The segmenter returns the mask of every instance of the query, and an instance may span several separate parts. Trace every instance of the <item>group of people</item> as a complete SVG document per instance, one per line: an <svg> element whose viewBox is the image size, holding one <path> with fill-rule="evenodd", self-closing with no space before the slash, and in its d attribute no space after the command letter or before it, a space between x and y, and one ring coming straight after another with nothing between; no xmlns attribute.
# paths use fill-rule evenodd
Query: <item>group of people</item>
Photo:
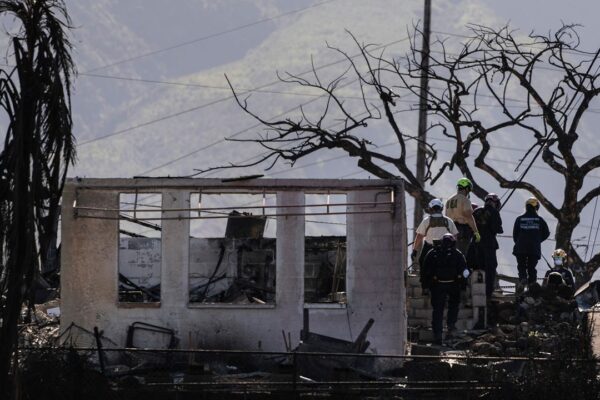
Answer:
<svg viewBox="0 0 600 400"><path fill-rule="evenodd" d="M421 285L425 294L430 293L433 311L432 325L435 341L441 343L443 327L443 314L446 301L448 302L447 325L448 336L453 334L458 315L461 293L461 289L467 287L467 280L472 270L479 269L485 271L486 298L490 299L495 288L498 244L497 235L503 233L502 220L500 214L501 202L499 196L491 192L486 196L482 208L472 203L469 196L474 186L469 179L463 177L457 181L457 192L444 203L439 199L432 199L429 204L428 215L417 228L411 258L419 265ZM516 257L519 282L516 290L521 291L525 286L534 284L537 280L537 264L541 257L541 243L549 237L548 223L538 214L540 203L535 197L526 200L525 213L516 218L513 228L513 253ZM556 249L553 254L554 265L546 275L546 280L562 278L563 283L574 286L573 276L566 265L567 255L562 249Z"/></svg>

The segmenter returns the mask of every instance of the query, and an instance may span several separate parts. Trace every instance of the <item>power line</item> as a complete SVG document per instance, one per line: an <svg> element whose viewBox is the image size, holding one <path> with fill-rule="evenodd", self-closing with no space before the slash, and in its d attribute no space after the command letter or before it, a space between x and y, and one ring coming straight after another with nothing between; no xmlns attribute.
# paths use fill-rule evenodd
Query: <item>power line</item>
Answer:
<svg viewBox="0 0 600 400"><path fill-rule="evenodd" d="M245 160L240 162L239 164L244 164L254 159L257 159L266 155L270 152L267 151L251 157ZM377 149L389 146L395 144L399 144L399 142L395 141L379 146L375 146ZM341 125L344 124L344 120L337 123L330 125L327 129L331 129L337 125ZM409 109L410 110L402 110L396 111L392 114L397 114L405 112L413 111ZM353 118L360 118L369 111L364 112L360 113ZM335 158L350 157L347 153L346 155L337 157ZM215 169L206 174L212 174L217 171ZM283 149L282 145L278 150ZM411 157L406 157L409 158Z"/></svg>
<svg viewBox="0 0 600 400"><path fill-rule="evenodd" d="M487 160L504 163L513 164L514 164L514 161L506 160L504 160L496 158L486 157L486 161ZM532 168L550 171L552 172L556 172L555 170L549 167L539 166L533 166ZM522 149L511 148L509 147L493 146L495 147L513 151L518 152L516 151L521 151ZM454 154L454 152L449 150L439 149L435 150L438 152ZM594 175L588 174L587 177L595 179L600 179L600 177Z"/></svg>
<svg viewBox="0 0 600 400"><path fill-rule="evenodd" d="M180 43L127 58L107 64L93 68L85 72L92 72L118 65L130 62L138 59L165 52L192 44L215 38L226 34L238 31L283 17L298 13L327 4L337 0L327 0L306 7L282 13L272 17L265 18L232 28Z"/></svg>
<svg viewBox="0 0 600 400"><path fill-rule="evenodd" d="M238 136L252 129L262 126L262 123L258 123L243 129L227 137L227 138L216 141L209 144L193 150L192 151L175 158L158 166L154 167L139 174L140 176L146 175L157 170L173 164L200 152L206 150L219 144L225 142L226 139L230 139ZM327 95L325 94L320 95L320 96L293 108L285 111L270 118L278 118L288 113L301 108ZM339 87L340 89L348 86L357 81L359 79L354 79ZM389 45L398 43L408 39L409 38L405 38L379 47L380 48L389 46ZM406 112L410 110L401 110L394 113ZM362 55L360 53L350 58L352 58ZM249 158L249 160L260 156L261 155ZM312 71L306 71L307 73Z"/></svg>
<svg viewBox="0 0 600 400"><path fill-rule="evenodd" d="M229 100L234 99L233 95L222 98L174 113L165 115L161 117L151 120L123 129L101 136L82 142L78 144L79 147L98 141L126 133L147 126L188 113ZM344 62L348 60L348 58L352 59L363 55L359 53L352 56L341 58L337 60L303 72L296 76L301 76L333 66ZM259 86L241 94L245 94L281 83L279 79L260 86ZM406 41L408 37L398 40L376 47L374 50L380 49Z"/></svg>
<svg viewBox="0 0 600 400"><path fill-rule="evenodd" d="M583 57L585 55L592 55L596 53L583 51L581 50L577 51L573 50L563 50L564 54L565 53L571 54ZM538 69L550 71L555 72L565 72L560 68L551 66L547 67L537 64L536 67ZM432 31L435 33L458 37L463 38L473 39L473 37L465 35L455 34L446 32L436 31ZM458 56L458 54L444 51L434 51L432 50L429 52L444 55ZM534 47L534 44L521 43L520 46L530 47ZM543 50L546 48L539 48L539 50Z"/></svg>
<svg viewBox="0 0 600 400"><path fill-rule="evenodd" d="M298 167L294 167L295 170L305 168L322 162L324 163L345 157L348 157L347 153L346 155L335 157L332 159L327 160L318 162L303 166ZM185 155L180 157L179 157L157 167L153 169L144 173L152 172L152 171L177 162L189 155ZM263 152L263 153L251 157L247 159L240 162L240 164L244 164L254 159L260 158L269 152ZM377 147L379 148L383 148L397 143L398 142L391 142L384 145ZM281 170L276 172L273 174L278 174L290 171L288 170ZM215 170L207 172L206 176L213 174L217 171ZM331 125L329 129L334 126L344 122L338 122L338 123ZM411 159L414 155L406 157ZM214 145L219 144L217 143L213 143ZM246 129L253 129L250 127ZM219 143L224 141L220 140ZM365 114L365 112L360 114ZM341 179L340 177L336 179ZM347 83L351 84L352 82ZM232 137L234 136L229 136Z"/></svg>
<svg viewBox="0 0 600 400"><path fill-rule="evenodd" d="M189 154L182 157L178 157L177 159L173 160L166 164L164 164L158 167L156 167L156 169L161 168L164 166L169 165L182 159L192 154ZM225 141L223 140L220 141L215 143L213 143L198 150L193 153L196 153L200 151L211 147L216 144ZM248 128L247 129L242 132L244 132L257 126L255 124L255 126ZM337 157L333 159L338 159L344 157L346 155L338 157ZM496 160L499 161L505 162L507 161L501 160ZM278 173L282 173L286 171L281 171ZM544 168L550 170L552 169L546 168ZM153 172L151 171L153 170L145 172ZM541 167L535 167L538 168L543 168ZM326 162L330 160L326 160L325 162ZM237 135L236 133L234 136Z"/></svg>
<svg viewBox="0 0 600 400"><path fill-rule="evenodd" d="M552 130L545 139L544 143L540 145L540 146L533 158L522 174L517 181L517 183L523 182L522 181L541 153L544 146L556 132ZM566 123L567 119L569 117L572 110L571 106L575 101L580 91L578 88L577 90L567 106L567 114L563 113L557 122L559 124L561 120ZM596 53L587 70L586 75L589 75L594 64L597 60L600 53L600 49ZM505 205L517 189L517 185L514 185L512 189L509 189L510 193L504 203ZM597 75L600 68L600 64L596 69L595 75ZM509 192L507 191L500 197L502 198ZM524 160L528 153L526 153L522 160ZM517 167L517 168L521 165L521 161Z"/></svg>
<svg viewBox="0 0 600 400"><path fill-rule="evenodd" d="M145 83L167 85L189 87L203 89L212 89L230 91L232 90L229 86L223 86L181 82L165 81L151 79L127 77L99 74L78 74L89 77L136 82ZM319 97L323 95L312 93L308 93L287 91L267 90L238 87L237 89L243 92L251 92L271 94L277 94L298 96L311 97ZM354 99L363 100L363 97L357 96L337 96L346 99Z"/></svg>
<svg viewBox="0 0 600 400"><path fill-rule="evenodd" d="M169 161L145 171L138 175L143 176L153 172L164 167L171 165L191 156L226 141L227 139L231 139L236 137L252 129L262 126L261 122L253 125L245 128L230 135L226 138L215 141L209 144L193 150ZM278 118L291 112L295 110L303 107L320 99L320 97L308 101L300 105L284 111L275 116L270 118ZM349 85L355 82L355 80L348 82L345 86ZM322 97L326 95L325 94L320 96Z"/></svg>
<svg viewBox="0 0 600 400"><path fill-rule="evenodd" d="M123 129L79 143L79 147L101 140L119 135L166 120L207 107L235 98L233 96L229 96L224 98L219 99L194 107L170 114ZM105 78L152 83L156 83L203 87L197 84L187 84L172 82L168 82L146 79L142 79L123 77L103 75L86 73L82 73L82 75ZM248 89L244 94L252 92L259 92L263 89L274 85L282 81L277 80L252 89ZM315 71L341 63L347 60L346 57L341 59L315 68ZM375 50L408 40L408 37L379 46ZM486 105L483 104L479 106L490 107L501 107L501 105L494 104ZM312 68L311 70L298 74L300 76L313 72ZM600 113L600 110L589 109L588 111L594 113ZM353 58L363 55L360 53L349 57ZM524 102L523 100L510 99L514 101ZM399 99L400 102L413 102ZM492 98L493 96L481 95L484 97ZM291 93L281 92L287 94L293 94ZM207 84L203 86L209 87Z"/></svg>
<svg viewBox="0 0 600 400"><path fill-rule="evenodd" d="M153 79L128 77L100 74L81 73L78 75L97 78L155 84L189 87L207 89L225 90L230 91L231 87L225 86L211 85L195 83L183 82L165 81ZM238 90L245 92L251 92L271 94L277 94L310 97L317 97L322 95L314 93L309 93L286 91L267 90L247 88L238 88ZM370 100L379 100L379 98L371 98L359 96L336 96L341 99ZM500 104L494 103L492 104L477 104L477 107L486 107L501 108L506 107ZM528 104L526 100L507 98L506 101L515 103ZM477 97L497 99L495 96L477 93ZM417 104L412 100L396 99L396 102ZM587 109L586 111L594 113L600 113L600 109ZM461 103L466 106L475 106L475 103ZM437 89L444 90L444 88L432 86L431 89ZM508 108L515 108L518 106L505 106ZM409 91L409 95L417 95Z"/></svg>
<svg viewBox="0 0 600 400"><path fill-rule="evenodd" d="M440 31L432 31L432 33L436 33L442 35L451 36L466 39L474 39L474 37L468 35L448 32ZM581 50L573 50L567 49L565 50L561 50L565 53L571 54L579 56L590 55L594 55L596 52L589 52ZM536 47L541 50L546 49L543 47L537 47L538 44L534 42L530 43L520 43L519 45L536 48Z"/></svg>
<svg viewBox="0 0 600 400"><path fill-rule="evenodd" d="M210 148L225 141L225 139L221 139L209 144L178 157L160 165L152 168L143 172L138 175L145 175L161 168L171 165L202 151ZM252 129L259 127L262 124L255 124L255 125L248 127L229 136L229 138L233 138ZM502 149L512 151L520 151L523 149L504 146L495 145L494 148ZM268 152L265 152L247 159L241 162L243 164L261 156ZM487 157L488 160L506 163L513 163L510 161ZM452 139L442 138L431 138L436 141L441 141L452 142ZM551 171L555 171L548 167L538 166L534 166L533 168ZM303 104L272 118L276 118L297 108L307 105L308 103ZM341 155L328 160L327 161L340 159L348 156L346 155ZM269 175L271 176L286 172L282 170ZM440 152L452 153L451 151L440 149L436 150ZM385 147L397 143L397 141L380 146ZM590 178L600 179L600 177L589 175ZM324 161L318 161L310 165L315 165ZM213 174L216 172L212 171L207 174Z"/></svg>
<svg viewBox="0 0 600 400"><path fill-rule="evenodd" d="M130 127L115 131L109 134L104 135L84 141L78 144L79 147L95 142L123 134L129 132L170 119L175 118L188 113L212 106L225 101L233 99L233 95L225 97L174 113L165 115L161 117L138 124ZM282 81L277 80L253 89L249 89L242 94L246 94L252 92L261 92L261 89L267 87L274 85ZM501 105L493 104L479 104L478 107L502 107ZM339 63L346 60L339 60L339 61L321 66L317 69L328 67ZM265 91L265 93L275 93L301 95L293 92L274 92ZM585 110L591 113L600 114L600 110L592 109ZM398 102L410 103L414 103L413 101L401 99L397 99ZM359 99L361 98L347 97L340 96L339 98ZM298 75L300 76L313 71L311 70ZM315 95L301 94L304 96L318 96L320 95ZM508 108L517 106L507 106ZM467 105L474 105L472 104L464 104Z"/></svg>
<svg viewBox="0 0 600 400"><path fill-rule="evenodd" d="M492 145L491 147L498 149L520 152L524 149L518 148L506 146L496 145ZM449 142L455 143L455 140L448 138L444 138L436 137L431 139L436 141ZM513 163L511 161L485 157L488 159L494 161L509 163ZM533 167L537 169L542 169L555 172L552 168L540 166ZM596 179L600 179L600 177L593 175L589 174L586 176ZM472 142L475 144L479 144L478 142ZM445 152L441 150L437 150L437 151ZM449 151L444 151L447 152Z"/></svg>
<svg viewBox="0 0 600 400"><path fill-rule="evenodd" d="M194 154L212 147L225 141L226 140L222 139L207 145L162 164L144 172L138 175L144 175L152 172L156 170L175 163ZM295 170L306 168L311 166L336 160L348 157L349 155L345 154L328 159L317 161L309 164L292 168ZM238 136L243 133L260 126L262 124L255 124L228 137L231 138ZM493 146L496 148L512 151L521 151L522 149L515 148L504 146ZM487 159L492 161L512 164L512 161L487 157ZM291 170L280 170L268 175L273 176L288 172ZM535 166L532 168L546 170L554 172L554 170L548 167L540 166ZM444 138L432 138L433 140L450 142L453 140ZM241 162L242 163L248 162L255 158L261 157L260 154L249 158ZM391 142L378 147L380 148L387 147L398 142ZM438 149L435 151L446 153L454 153L451 151L442 149ZM591 178L600 179L600 177L592 175L587 175ZM208 173L211 174L215 174L215 170ZM281 114L282 115L291 111L289 110ZM411 159L414 155L407 157ZM364 172L362 171L358 171L357 173ZM278 116L272 117L277 118ZM354 175L355 173L349 174Z"/></svg>
<svg viewBox="0 0 600 400"><path fill-rule="evenodd" d="M256 155L252 156L238 163L238 165L244 165L255 159L259 159L261 157L268 155L270 151L266 151ZM344 120L328 126L326 129L331 129L338 125L344 124ZM381 148L396 144L399 142L395 141L393 142L387 143L381 146L377 146L377 148ZM359 118L368 113L368 110L358 114L355 118ZM207 172L204 176L208 176L214 174L217 170ZM348 153L344 155L328 160L330 161L334 159L340 159L338 158L348 157ZM275 174L283 173L284 171L276 171ZM283 144L282 146L277 150L281 150L283 148ZM400 113L402 111L398 111L393 114ZM272 176L273 174L268 175ZM314 165L315 163L311 164ZM285 170L286 171L290 170Z"/></svg>
<svg viewBox="0 0 600 400"><path fill-rule="evenodd" d="M254 156L240 162L240 164L244 164L254 159L256 159L267 154L269 152L264 152ZM503 149L513 151L521 151L521 148L516 148L505 146L495 145L492 147L499 149ZM315 165L322 162L326 162L342 158L347 157L347 155L343 155L324 161L318 161L309 165ZM454 140L447 138L442 138L436 137L430 139L437 141L454 142ZM512 161L504 160L493 158L487 157L486 159L493 161L508 163L512 163ZM542 169L551 171L555 171L549 167L537 166L533 168ZM278 171L268 176L271 176L289 171L288 169L283 171ZM389 146L398 142L392 142L384 145L380 146L380 148ZM453 153L453 152L446 150L438 149L439 152ZM217 171L211 171L207 173L207 176L215 173ZM600 177L589 175L590 178L600 179ZM349 174L354 175L355 173ZM295 167L296 169L299 167Z"/></svg>
<svg viewBox="0 0 600 400"><path fill-rule="evenodd" d="M357 171L347 174L338 177L335 179L344 179L349 177L352 176L358 175L362 173L368 173L368 171L364 170L360 170L358 171ZM414 157L415 156L411 155L410 158Z"/></svg>
<svg viewBox="0 0 600 400"><path fill-rule="evenodd" d="M598 235L598 233L600 229L600 217L597 223L595 236L591 251L591 255L593 256L595 247L597 241ZM586 257L587 255L587 248L586 250ZM593 221L592 222L593 224Z"/></svg>
<svg viewBox="0 0 600 400"><path fill-rule="evenodd" d="M225 139L221 139L200 148L194 150L181 156L148 170L144 171L139 175L145 175L161 168L171 165L188 157L210 148L225 141ZM247 131L261 126L261 124L256 124L235 133L228 138L236 137ZM303 107L311 102L307 102L295 107L292 109L271 118L276 118L294 110L300 107ZM520 149L502 146L493 146L496 148L519 151L523 149ZM436 138L436 140L443 141L453 141L450 139ZM509 161L487 158L493 161L507 162ZM248 161L261 156L259 154L246 160ZM547 167L534 167L541 169L553 170ZM405 100L405 102L411 102L413 101ZM482 105L485 106L495 106L493 105ZM402 112L407 111L411 111L409 110L402 110ZM321 98L323 95L319 95ZM342 158L343 156L337 157ZM596 178L598 177L590 176ZM355 82L353 81L349 83Z"/></svg>
<svg viewBox="0 0 600 400"><path fill-rule="evenodd" d="M144 127L166 120L173 118L178 117L184 114L199 110L219 103L228 100L232 98L232 96L226 98L222 98L211 102L170 114L130 127L113 132L109 134L98 137L79 143L78 147L84 146L91 143L126 133Z"/></svg>
<svg viewBox="0 0 600 400"><path fill-rule="evenodd" d="M595 200L595 204L594 205L592 218L591 222L590 229L588 236L588 240L586 246L585 258L587 259L588 252L589 250L589 246L591 238L592 231L595 218L596 211L598 202L598 195ZM600 218L599 220L599 225L600 223ZM594 243L595 245L595 240Z"/></svg>
<svg viewBox="0 0 600 400"><path fill-rule="evenodd" d="M307 164L289 169L276 171L268 175L269 177L279 175L284 173L291 172L301 169L307 168L313 166L326 163L344 158L349 158L348 154L342 154L342 155L330 158L324 160L320 160ZM381 148L388 147L392 145L398 144L398 142L391 142L378 147ZM408 159L413 157L416 155L411 155L405 158ZM335 179L341 179L340 177ZM362 170L366 173L367 171Z"/></svg>

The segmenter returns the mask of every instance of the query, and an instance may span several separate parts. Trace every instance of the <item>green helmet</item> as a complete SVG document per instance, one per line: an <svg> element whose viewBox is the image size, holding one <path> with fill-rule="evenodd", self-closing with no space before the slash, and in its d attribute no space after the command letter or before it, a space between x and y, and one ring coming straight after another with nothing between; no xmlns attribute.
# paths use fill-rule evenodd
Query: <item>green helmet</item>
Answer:
<svg viewBox="0 0 600 400"><path fill-rule="evenodd" d="M458 179L457 186L458 188L471 190L473 185L472 186L472 182L467 178L465 177Z"/></svg>

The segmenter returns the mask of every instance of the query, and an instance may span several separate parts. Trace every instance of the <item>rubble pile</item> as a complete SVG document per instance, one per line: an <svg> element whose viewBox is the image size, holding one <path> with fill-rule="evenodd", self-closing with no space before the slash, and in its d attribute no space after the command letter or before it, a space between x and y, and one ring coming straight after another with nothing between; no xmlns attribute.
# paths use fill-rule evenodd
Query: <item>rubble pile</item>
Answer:
<svg viewBox="0 0 600 400"><path fill-rule="evenodd" d="M33 347L38 348L48 347L56 345L60 330L60 310L58 300L53 300L46 303L37 305L30 315L30 323L19 324L19 348L25 348ZM25 307L22 312L23 315L29 315L29 310Z"/></svg>
<svg viewBox="0 0 600 400"><path fill-rule="evenodd" d="M572 297L572 291L564 285L542 287L534 283L525 293L516 297L517 300L491 304L489 316L493 326L489 331L475 335L471 341L462 340L462 347L472 351L473 355L490 356L548 356L554 354L562 349L575 349L580 343L582 333L580 328L581 318L576 302Z"/></svg>

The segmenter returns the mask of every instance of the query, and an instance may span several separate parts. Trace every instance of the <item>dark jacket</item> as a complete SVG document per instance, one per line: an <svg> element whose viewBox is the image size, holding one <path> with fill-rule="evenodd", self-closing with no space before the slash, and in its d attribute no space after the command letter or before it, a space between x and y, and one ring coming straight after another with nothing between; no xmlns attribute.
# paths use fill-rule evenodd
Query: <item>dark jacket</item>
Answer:
<svg viewBox="0 0 600 400"><path fill-rule="evenodd" d="M502 222L499 211L490 204L486 204L484 207L477 208L473 213L481 239L478 245L479 247L497 249L499 248L497 239L495 235L503 233Z"/></svg>
<svg viewBox="0 0 600 400"><path fill-rule="evenodd" d="M464 280L463 273L467 268L463 254L455 248L445 248L441 246L437 246L428 252L421 267L420 275L421 285L425 290L438 282L449 283L460 283Z"/></svg>
<svg viewBox="0 0 600 400"><path fill-rule="evenodd" d="M527 211L516 219L513 228L513 238L514 242L513 255L529 255L541 257L541 243L549 237L549 230L547 224L543 218L539 216L533 208L528 206Z"/></svg>
<svg viewBox="0 0 600 400"><path fill-rule="evenodd" d="M575 289L575 281L572 273L568 267L562 266L560 267L555 267L551 269L550 269L546 272L545 277L547 279L551 272L558 272L562 277L566 285L573 289Z"/></svg>

